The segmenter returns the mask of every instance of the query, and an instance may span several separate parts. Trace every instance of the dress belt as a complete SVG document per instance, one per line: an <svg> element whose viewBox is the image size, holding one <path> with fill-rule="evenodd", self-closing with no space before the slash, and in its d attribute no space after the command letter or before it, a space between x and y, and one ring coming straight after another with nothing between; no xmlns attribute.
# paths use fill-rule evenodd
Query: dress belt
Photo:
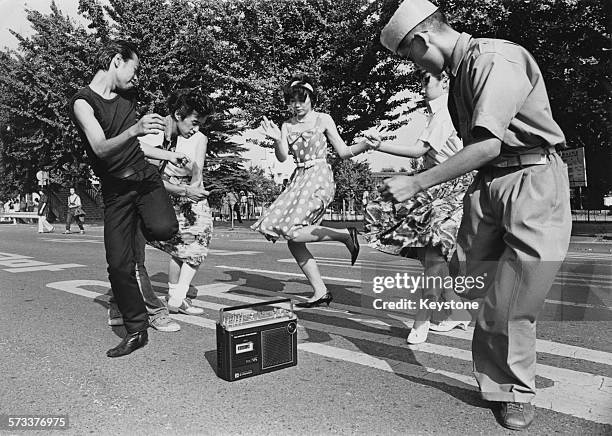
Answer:
<svg viewBox="0 0 612 436"><path fill-rule="evenodd" d="M548 156L556 152L556 147L542 147L540 152L532 152L508 156L500 156L498 162L497 160L487 166L497 167L500 168L513 167L517 166L520 167L528 165L542 165L548 163Z"/></svg>
<svg viewBox="0 0 612 436"><path fill-rule="evenodd" d="M318 159L313 159L302 162L296 162L297 168L303 168L307 169L313 167L315 164L325 162L323 163L327 163L327 159L325 158L316 158Z"/></svg>

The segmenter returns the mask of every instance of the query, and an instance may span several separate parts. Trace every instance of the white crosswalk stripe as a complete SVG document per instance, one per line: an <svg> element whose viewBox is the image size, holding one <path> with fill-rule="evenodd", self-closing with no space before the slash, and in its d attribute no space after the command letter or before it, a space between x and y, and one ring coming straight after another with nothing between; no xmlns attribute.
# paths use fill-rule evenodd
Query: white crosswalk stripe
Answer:
<svg viewBox="0 0 612 436"><path fill-rule="evenodd" d="M335 346L308 341L308 338L301 338L298 348L302 351L367 367L410 377L475 390L476 385L470 373L465 368L465 363L471 361L471 353L468 348L473 332L473 327L466 331L432 332L432 340L411 348L405 344L405 337L394 336L391 330L411 325L411 319L393 315L381 320L379 313L361 308L332 304L344 310L311 310L307 318L299 320L301 337L311 330L326 332L331 337L345 338L377 344L378 347L406 348L406 360L397 360L397 352L393 353L395 359L368 354L354 345ZM537 340L537 352L558 356L562 363L537 365L537 374L552 381L552 386L540 388L534 402L536 406L600 423L612 424L612 415L610 408L612 401L612 378L597 374L570 369L564 366L575 367L575 361L587 361L612 367L612 353L584 348L552 341ZM199 295L193 304L206 309L205 316L171 315L175 320L208 329L214 329L217 321L215 312L222 308L238 304L261 302L279 297L278 293L261 290L254 292L235 283L214 283L197 286ZM74 280L50 283L46 287L93 299L100 299L109 287L108 282L92 280ZM334 319L351 321L352 327L342 327L325 318L318 319L317 313ZM444 356L447 366L435 367L436 356ZM452 339L452 346L438 341L435 337ZM166 283L152 282L155 287L166 288Z"/></svg>
<svg viewBox="0 0 612 436"><path fill-rule="evenodd" d="M594 304L571 301L565 301L552 298L544 301L550 305L558 305L572 307L582 309L592 309L597 310L612 311L612 306L604 303L607 299L609 301L608 291L612 285L612 281L602 282L600 286L598 281L594 282L584 279L577 281L571 281L568 279L557 279L552 285L571 286L586 285L593 290L602 289L605 293L602 299L603 304ZM297 277L305 277L299 273L249 268L240 268L240 271L264 274ZM362 279L354 279L332 276L321 276L325 280L362 285L368 283ZM418 274L422 273L422 267L410 267L401 271L406 272L410 272L414 274ZM231 270L236 268L228 265L218 265L215 267ZM279 262L284 263L295 263L294 259L280 259ZM327 264L322 262L318 262L319 266L323 266ZM340 264L328 265L331 266L344 266ZM350 268L350 264L345 266ZM379 270L383 272L388 270Z"/></svg>

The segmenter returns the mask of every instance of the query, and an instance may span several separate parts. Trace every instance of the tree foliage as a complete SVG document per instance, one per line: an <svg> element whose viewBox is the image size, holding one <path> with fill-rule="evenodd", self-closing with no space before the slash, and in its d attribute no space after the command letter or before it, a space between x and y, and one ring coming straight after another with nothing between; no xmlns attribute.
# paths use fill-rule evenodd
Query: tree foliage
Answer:
<svg viewBox="0 0 612 436"><path fill-rule="evenodd" d="M585 147L591 207L601 207L602 194L612 188L612 149L610 141L612 137L612 122L609 116L609 110L612 105L609 24L612 2L596 0L481 0L477 2L470 0L438 0L438 4L446 11L453 27L477 37L493 37L511 40L527 48L537 61L544 75L554 117L565 133L568 147Z"/></svg>
<svg viewBox="0 0 612 436"><path fill-rule="evenodd" d="M207 181L224 190L250 179L240 157L241 147L231 139L246 128L255 127L264 114L279 122L289 117L280 90L292 74L303 71L315 78L321 96L316 109L331 114L346 142L350 144L357 133L384 120L396 128L402 121L398 109L405 101L393 98L399 91L419 89L411 66L382 48L378 40L381 29L401 0L202 0L190 2L182 0L110 0L103 7L98 0L80 0L79 12L90 22L87 28L74 23L52 2L50 14L27 11L33 35L19 38L19 49L0 51L0 170L5 183L0 188L0 195L33 189L37 169L52 164L55 180L70 182L89 175L83 152L65 106L70 96L94 77L92 60L99 45L112 36L126 38L138 42L142 60L139 101L142 113L153 111L165 114L164 99L170 90L181 87L199 87L215 98L219 114L206 131L209 137ZM610 36L607 29L611 3L591 0L438 0L455 28L479 36L505 38L519 43L531 51L544 73L554 113L572 147L586 147L589 183L597 188L610 189L610 87ZM344 182L338 168L357 168L354 164L334 163L340 192Z"/></svg>

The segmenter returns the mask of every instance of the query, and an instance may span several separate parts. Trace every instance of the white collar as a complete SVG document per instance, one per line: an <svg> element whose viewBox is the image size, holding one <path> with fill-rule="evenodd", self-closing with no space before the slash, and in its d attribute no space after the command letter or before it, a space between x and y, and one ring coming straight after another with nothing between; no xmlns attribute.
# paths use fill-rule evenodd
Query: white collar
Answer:
<svg viewBox="0 0 612 436"><path fill-rule="evenodd" d="M448 101L448 93L444 93L439 97L435 99L428 102L427 105L429 110L431 114L434 114L438 112L442 109L446 107L447 107Z"/></svg>

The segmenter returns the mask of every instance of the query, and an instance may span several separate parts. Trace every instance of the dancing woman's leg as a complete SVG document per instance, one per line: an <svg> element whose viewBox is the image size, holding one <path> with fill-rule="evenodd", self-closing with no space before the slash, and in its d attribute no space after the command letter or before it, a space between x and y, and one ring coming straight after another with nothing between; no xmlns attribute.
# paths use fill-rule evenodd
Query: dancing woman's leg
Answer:
<svg viewBox="0 0 612 436"><path fill-rule="evenodd" d="M435 277L440 271L440 266L439 259L436 255L436 249L430 246L418 247L416 250L418 258L424 269L424 277ZM414 326L415 328L430 320L432 316L432 310L421 308L416 312ZM439 297L439 290L435 288L431 288L427 286L423 286L421 290L421 299L428 299L433 302L437 301ZM442 256L442 261L446 263L444 258ZM418 302L416 306L420 306Z"/></svg>
<svg viewBox="0 0 612 436"><path fill-rule="evenodd" d="M183 262L181 266L180 271L179 277L177 285L177 291L176 295L181 301L186 298L189 287L199 267L194 267L188 264L187 262Z"/></svg>
<svg viewBox="0 0 612 436"><path fill-rule="evenodd" d="M293 235L292 241L298 243L318 242L329 241L336 241L341 242L348 246L353 243L352 242L348 229L337 229L314 225L302 227L291 234Z"/></svg>
<svg viewBox="0 0 612 436"><path fill-rule="evenodd" d="M288 243L289 249L301 269L310 283L314 291L314 294L310 301L317 300L325 295L327 291L325 284L323 281L316 261L311 253L303 242L297 242L291 239Z"/></svg>

